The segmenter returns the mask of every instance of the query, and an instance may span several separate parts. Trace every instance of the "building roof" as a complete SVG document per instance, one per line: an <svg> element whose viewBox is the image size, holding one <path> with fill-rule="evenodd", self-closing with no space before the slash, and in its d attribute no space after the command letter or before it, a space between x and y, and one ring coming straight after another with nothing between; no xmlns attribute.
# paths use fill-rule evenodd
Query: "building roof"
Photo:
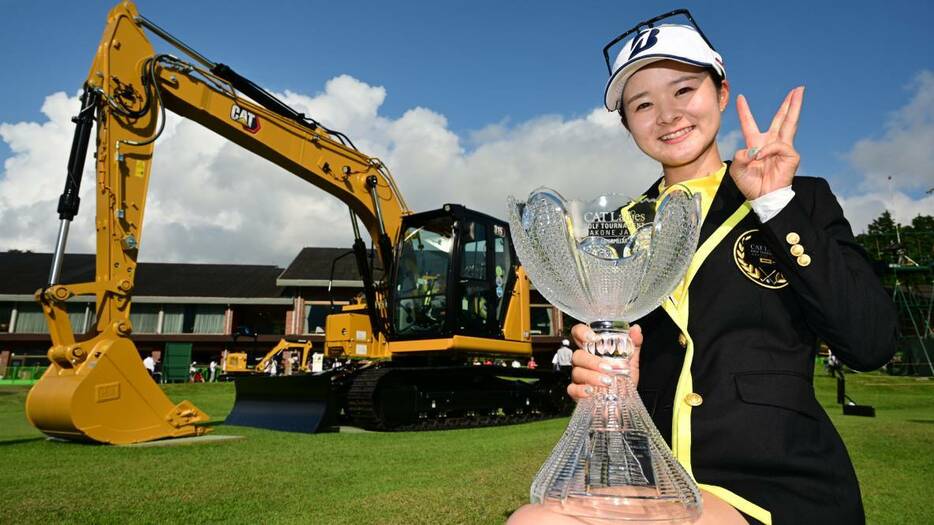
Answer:
<svg viewBox="0 0 934 525"><path fill-rule="evenodd" d="M355 258L350 248L312 247L304 247L277 280L278 286L327 286L331 277L332 262L334 265L333 286L342 287L362 287L362 280L357 267ZM379 265L378 259L374 262Z"/></svg>
<svg viewBox="0 0 934 525"><path fill-rule="evenodd" d="M277 286L276 279L282 272L282 268L269 265L200 264L141 262L138 267L133 298L150 297L163 297L269 299L284 299L283 290ZM47 253L0 252L0 295L30 295L47 284L52 256ZM63 262L60 282L65 283L89 282L94 280L95 258L94 254L66 254Z"/></svg>

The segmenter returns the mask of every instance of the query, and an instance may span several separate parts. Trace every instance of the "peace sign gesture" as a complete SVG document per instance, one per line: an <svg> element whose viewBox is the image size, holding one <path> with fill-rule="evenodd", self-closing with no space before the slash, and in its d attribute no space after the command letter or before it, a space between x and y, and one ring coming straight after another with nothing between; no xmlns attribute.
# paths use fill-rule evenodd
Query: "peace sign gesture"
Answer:
<svg viewBox="0 0 934 525"><path fill-rule="evenodd" d="M768 130L763 133L759 129L744 96L740 95L737 100L737 111L747 149L738 150L735 154L730 172L737 186L747 200L753 200L775 190L791 185L801 159L793 146L793 140L796 133L799 115L803 100L804 87L800 86L790 91L775 115Z"/></svg>

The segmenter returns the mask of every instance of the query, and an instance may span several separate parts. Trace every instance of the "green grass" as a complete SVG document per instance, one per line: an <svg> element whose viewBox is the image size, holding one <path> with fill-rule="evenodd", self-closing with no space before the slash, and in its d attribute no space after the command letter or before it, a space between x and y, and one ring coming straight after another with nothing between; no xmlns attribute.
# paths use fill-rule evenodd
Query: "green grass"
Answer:
<svg viewBox="0 0 934 525"><path fill-rule="evenodd" d="M2 387L0 399L0 523L93 522L97 523L162 522L426 523L502 523L512 511L527 501L529 482L566 425L566 419L507 427L424 433L356 433L303 435L217 425L214 433L243 435L245 440L190 446L142 448L97 446L46 441L24 418L25 387ZM930 445L934 440L934 382L869 374L848 377L848 393L859 402L876 406L877 418L843 417L834 402L834 380L821 376L816 379L819 396L846 441L860 479L869 523L934 523L934 515L929 496L934 474ZM230 384L168 385L166 391L174 400L189 399L220 422L233 404L233 390Z"/></svg>

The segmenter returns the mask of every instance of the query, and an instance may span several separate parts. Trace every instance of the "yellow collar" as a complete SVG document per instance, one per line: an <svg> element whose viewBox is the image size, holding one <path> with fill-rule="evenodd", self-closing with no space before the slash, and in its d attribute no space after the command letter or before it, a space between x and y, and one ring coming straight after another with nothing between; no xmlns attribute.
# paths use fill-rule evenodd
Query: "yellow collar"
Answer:
<svg viewBox="0 0 934 525"><path fill-rule="evenodd" d="M701 221L705 218L713 200L726 172L727 165L724 162L717 171L706 176L692 179L677 184L686 187L691 191L702 195L701 208ZM664 176L658 185L659 195L663 195L667 187Z"/></svg>

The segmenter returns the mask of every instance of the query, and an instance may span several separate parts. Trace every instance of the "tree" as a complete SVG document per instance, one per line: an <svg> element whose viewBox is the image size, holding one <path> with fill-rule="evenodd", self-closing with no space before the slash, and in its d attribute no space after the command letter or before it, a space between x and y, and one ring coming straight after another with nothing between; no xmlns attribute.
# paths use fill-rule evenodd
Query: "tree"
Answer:
<svg viewBox="0 0 934 525"><path fill-rule="evenodd" d="M915 217L910 225L902 225L896 222L889 211L884 211L881 215L869 224L865 234L861 234L856 237L858 241L874 259L887 263L897 263L906 261L904 255L921 266L926 266L934 264L934 216L928 215L919 215Z"/></svg>
<svg viewBox="0 0 934 525"><path fill-rule="evenodd" d="M885 210L881 215L868 225L866 234L871 235L878 235L895 234L896 230L896 224L889 211Z"/></svg>

